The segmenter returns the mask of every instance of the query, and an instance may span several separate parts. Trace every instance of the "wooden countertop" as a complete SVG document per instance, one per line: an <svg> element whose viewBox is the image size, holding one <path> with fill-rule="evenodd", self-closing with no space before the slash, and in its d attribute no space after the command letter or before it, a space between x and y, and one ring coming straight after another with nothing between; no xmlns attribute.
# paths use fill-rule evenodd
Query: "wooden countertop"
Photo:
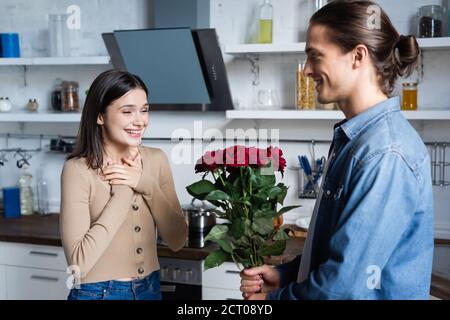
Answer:
<svg viewBox="0 0 450 320"><path fill-rule="evenodd" d="M53 214L46 216L33 215L29 216L23 216L17 219L5 219L0 213L0 241L54 246L61 246L61 241L59 231L59 214ZM272 264L284 263L289 261L302 252L307 233L295 226L288 225L294 232L295 237L291 238L287 243L286 249L283 255L269 258L266 262ZM204 260L209 253L218 247L214 244L207 244L203 249L183 248L177 252L171 251L168 247L162 246L158 246L158 256L184 259L199 260ZM446 279L433 274L432 280L431 293L434 296L443 299L450 299L450 279ZM448 245L448 243L437 240L435 245Z"/></svg>

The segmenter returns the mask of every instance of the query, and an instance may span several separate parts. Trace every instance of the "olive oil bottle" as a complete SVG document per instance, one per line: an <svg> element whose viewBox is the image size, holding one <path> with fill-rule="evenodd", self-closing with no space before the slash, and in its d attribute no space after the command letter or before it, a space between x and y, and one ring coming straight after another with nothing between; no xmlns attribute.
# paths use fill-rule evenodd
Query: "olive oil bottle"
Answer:
<svg viewBox="0 0 450 320"><path fill-rule="evenodd" d="M261 43L272 43L273 18L273 7L270 1L271 0L264 0L264 4L260 7L259 22L259 29L258 42Z"/></svg>

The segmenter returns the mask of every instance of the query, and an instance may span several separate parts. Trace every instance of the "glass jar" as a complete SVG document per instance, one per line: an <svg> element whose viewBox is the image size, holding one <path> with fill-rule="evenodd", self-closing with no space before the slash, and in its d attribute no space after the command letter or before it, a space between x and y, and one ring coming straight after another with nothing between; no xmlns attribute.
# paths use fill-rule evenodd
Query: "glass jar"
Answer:
<svg viewBox="0 0 450 320"><path fill-rule="evenodd" d="M428 5L420 8L418 15L418 37L423 38L427 38L442 37L444 16L444 12L442 7L438 5Z"/></svg>
<svg viewBox="0 0 450 320"><path fill-rule="evenodd" d="M62 107L62 111L65 112L75 112L79 111L79 94L78 96L79 87L78 83L74 81L63 81L62 84L62 102L61 100Z"/></svg>
<svg viewBox="0 0 450 320"><path fill-rule="evenodd" d="M296 89L296 106L298 109L311 110L316 108L315 84L313 79L304 75L304 70L305 62L300 62L297 69L296 84L297 84Z"/></svg>
<svg viewBox="0 0 450 320"><path fill-rule="evenodd" d="M49 42L50 46L49 50L50 56L58 57L69 56L70 54L69 30L67 26L67 20L69 16L68 14L51 14L48 16L49 30Z"/></svg>
<svg viewBox="0 0 450 320"><path fill-rule="evenodd" d="M417 110L418 106L417 105L417 99L418 93L417 82L408 82L402 84L403 88L402 95L402 110Z"/></svg>
<svg viewBox="0 0 450 320"><path fill-rule="evenodd" d="M51 101L52 109L59 112L62 111L62 86L61 82L60 82L55 85L53 90L51 94Z"/></svg>

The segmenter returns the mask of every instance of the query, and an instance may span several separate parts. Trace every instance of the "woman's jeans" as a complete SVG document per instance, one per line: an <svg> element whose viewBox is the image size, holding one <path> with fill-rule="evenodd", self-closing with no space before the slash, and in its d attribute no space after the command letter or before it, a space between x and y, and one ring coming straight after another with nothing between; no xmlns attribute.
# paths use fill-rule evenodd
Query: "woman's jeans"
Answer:
<svg viewBox="0 0 450 320"><path fill-rule="evenodd" d="M81 283L80 288L73 288L68 296L68 300L161 300L160 283L160 274L158 270L143 278L130 281L110 281L82 284Z"/></svg>

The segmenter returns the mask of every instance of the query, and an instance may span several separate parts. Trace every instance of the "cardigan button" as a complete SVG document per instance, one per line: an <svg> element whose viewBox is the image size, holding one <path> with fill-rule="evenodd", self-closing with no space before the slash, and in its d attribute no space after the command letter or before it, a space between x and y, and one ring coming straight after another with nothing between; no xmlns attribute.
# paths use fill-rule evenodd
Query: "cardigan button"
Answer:
<svg viewBox="0 0 450 320"><path fill-rule="evenodd" d="M132 207L133 210L135 211L139 210L139 206L137 204L133 204Z"/></svg>
<svg viewBox="0 0 450 320"><path fill-rule="evenodd" d="M141 230L142 229L138 226L137 225L134 229L136 233L139 233Z"/></svg>
<svg viewBox="0 0 450 320"><path fill-rule="evenodd" d="M142 267L138 269L138 273L141 274L145 273L144 272L144 270Z"/></svg>
<svg viewBox="0 0 450 320"><path fill-rule="evenodd" d="M141 254L143 251L143 249L141 248L137 248L136 250L137 254Z"/></svg>

